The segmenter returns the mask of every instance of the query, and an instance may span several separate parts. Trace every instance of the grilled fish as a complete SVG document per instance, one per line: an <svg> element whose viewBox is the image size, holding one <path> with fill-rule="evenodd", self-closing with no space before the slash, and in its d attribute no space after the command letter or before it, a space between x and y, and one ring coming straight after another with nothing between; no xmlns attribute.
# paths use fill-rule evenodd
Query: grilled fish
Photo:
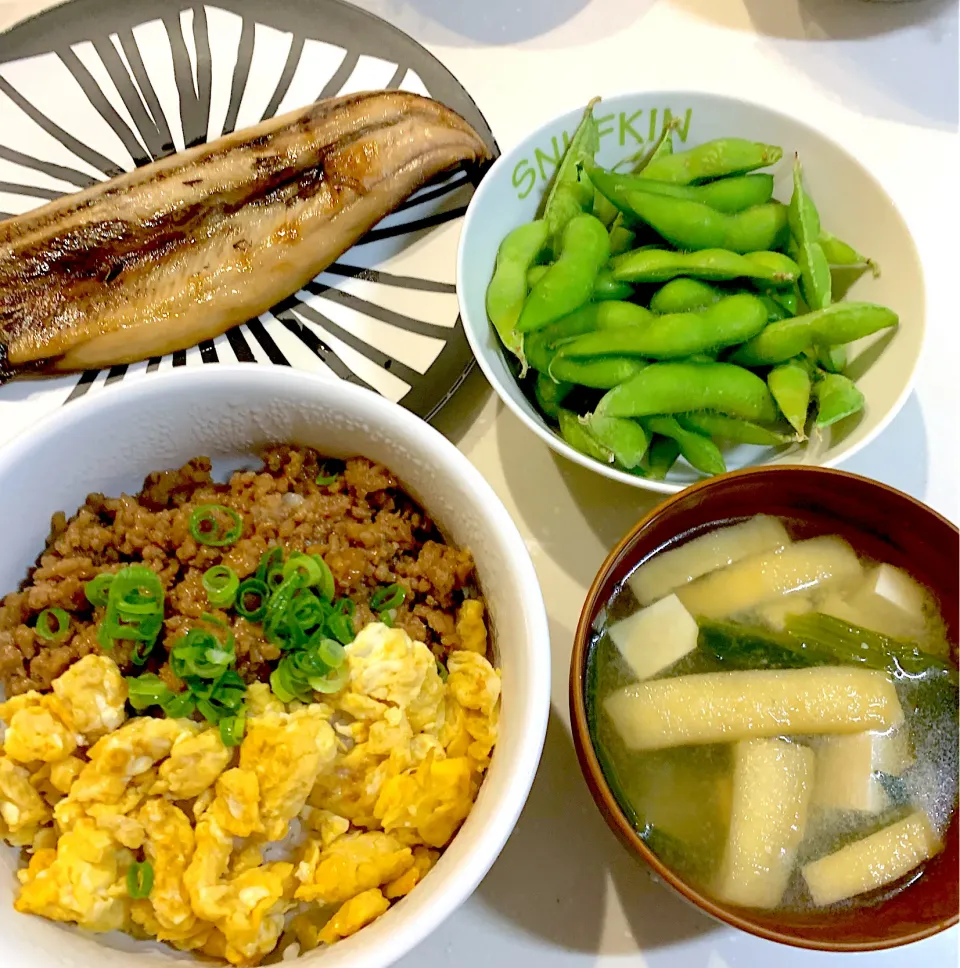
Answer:
<svg viewBox="0 0 960 968"><path fill-rule="evenodd" d="M480 136L457 114L433 100L404 92L380 91L329 99L169 157L0 223L0 382L19 372L77 370L131 362L192 346L260 314L305 285L407 197L444 171L488 159L488 150Z"/></svg>

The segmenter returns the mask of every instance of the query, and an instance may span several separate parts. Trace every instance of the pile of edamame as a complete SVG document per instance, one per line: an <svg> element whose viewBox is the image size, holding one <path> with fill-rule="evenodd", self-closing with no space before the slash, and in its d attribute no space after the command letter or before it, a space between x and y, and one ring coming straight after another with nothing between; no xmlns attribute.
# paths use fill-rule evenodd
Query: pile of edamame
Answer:
<svg viewBox="0 0 960 968"><path fill-rule="evenodd" d="M810 424L824 428L863 409L864 396L846 374L846 344L899 323L896 313L880 305L835 300L834 271L843 269L847 281L877 266L850 246L822 229L817 208L805 189L799 158L794 161L792 197L787 205L773 198L773 176L759 171L781 160L781 147L725 137L674 154L670 126L627 174L595 165L599 139L591 101L545 195L538 218L511 231L501 243L486 295L487 313L505 347L519 360L522 383L530 388L540 410L571 446L595 459L653 479L663 479L679 456L708 476L727 470L717 441L776 446L806 438Z"/></svg>

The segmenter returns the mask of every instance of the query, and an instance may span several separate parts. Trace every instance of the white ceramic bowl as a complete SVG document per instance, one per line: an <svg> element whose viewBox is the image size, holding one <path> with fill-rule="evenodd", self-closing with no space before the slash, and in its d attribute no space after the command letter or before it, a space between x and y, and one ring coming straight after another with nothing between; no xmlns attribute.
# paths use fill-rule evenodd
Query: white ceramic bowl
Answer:
<svg viewBox="0 0 960 968"><path fill-rule="evenodd" d="M771 109L734 98L697 92L653 91L604 98L594 109L602 131L597 162L608 167L631 155L658 136L668 112L681 120L680 134L674 133L675 151L718 137L736 136L783 146L784 158L775 168L775 196L788 202L792 186L792 155L797 152L803 162L806 184L818 207L824 227L874 259L883 269L879 279L865 273L847 297L888 305L901 316L897 332L877 334L849 347L851 368L866 398L863 415L844 421L808 442L776 450L743 445L725 451L728 470L767 462L835 466L861 449L888 425L908 397L923 341L925 305L923 274L911 236L892 200L867 170L843 148L810 126ZM664 493L676 492L701 476L681 460L663 483L646 480L585 457L562 440L521 390L485 312L484 297L500 241L514 227L533 218L562 147L583 116L582 105L542 125L494 163L470 203L459 241L457 290L466 333L481 369L506 405L556 452L605 476Z"/></svg>
<svg viewBox="0 0 960 968"><path fill-rule="evenodd" d="M0 451L0 489L6 509L0 567L1 593L15 588L44 545L52 513L61 508L71 514L92 490L112 495L138 491L148 471L177 466L198 453L212 457L216 471L255 465L254 452L268 442L298 442L333 456L365 455L390 467L454 542L471 549L490 612L503 685L500 737L489 770L471 814L436 866L416 889L370 926L329 949L309 953L298 963L333 968L384 968L409 951L470 895L500 852L524 804L539 761L549 711L550 657L547 621L539 585L525 545L503 505L481 475L453 445L421 420L367 390L278 367L223 366L170 372L71 404ZM130 968L130 951L137 954L136 964L168 965L176 953L160 945L137 942L123 935L94 935L15 912L12 906L18 851L0 846L0 932L5 960L15 966Z"/></svg>

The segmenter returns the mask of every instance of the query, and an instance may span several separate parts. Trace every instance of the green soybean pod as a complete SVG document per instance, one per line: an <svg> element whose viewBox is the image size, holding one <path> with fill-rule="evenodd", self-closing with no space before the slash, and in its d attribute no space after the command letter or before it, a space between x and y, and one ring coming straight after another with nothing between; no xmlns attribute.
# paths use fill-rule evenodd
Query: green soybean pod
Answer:
<svg viewBox="0 0 960 968"><path fill-rule="evenodd" d="M557 260L542 277L526 298L516 326L517 333L532 332L578 309L590 300L598 272L609 258L609 236L604 225L591 215L582 214L570 219L563 233L563 247Z"/></svg>
<svg viewBox="0 0 960 968"><path fill-rule="evenodd" d="M558 243L568 223L592 205L594 193L593 187L588 181L580 179L581 170L586 163L592 163L599 146L599 130L593 114L593 108L600 98L593 98L586 107L582 119L559 163L544 198L540 215L548 227L548 237L556 254Z"/></svg>
<svg viewBox="0 0 960 968"><path fill-rule="evenodd" d="M581 423L579 416L575 413L565 409L561 409L557 416L561 437L574 449L603 463L612 464L614 460L614 454L610 450L600 443L585 424Z"/></svg>
<svg viewBox="0 0 960 968"><path fill-rule="evenodd" d="M604 268L598 272L594 285L593 298L600 301L611 300L623 301L630 298L634 292L633 287L628 283L615 279L610 269Z"/></svg>
<svg viewBox="0 0 960 968"><path fill-rule="evenodd" d="M640 464L649 446L649 436L639 422L627 419L598 416L594 414L589 417L587 423L589 429L597 440L614 455L614 461L627 469L633 469Z"/></svg>
<svg viewBox="0 0 960 968"><path fill-rule="evenodd" d="M596 412L608 416L639 417L654 414L669 414L708 409L749 420L771 423L777 419L777 408L764 381L750 371L728 363L665 362L651 364L631 379L610 390L599 402Z"/></svg>
<svg viewBox="0 0 960 968"><path fill-rule="evenodd" d="M779 202L771 201L732 215L721 213L702 203L649 192L631 190L624 193L624 200L631 215L652 227L658 234L683 250L724 249L742 254L776 248L782 241L787 224L787 209Z"/></svg>
<svg viewBox="0 0 960 968"><path fill-rule="evenodd" d="M744 293L729 296L699 312L656 316L641 325L588 333L560 346L557 357L579 359L611 355L636 356L653 359L679 359L708 350L742 343L758 333L767 325L767 310L762 301L754 295Z"/></svg>
<svg viewBox="0 0 960 968"><path fill-rule="evenodd" d="M898 317L892 310L875 304L859 302L844 302L834 304L824 309L770 324L762 332L739 347L731 357L731 362L744 366L754 366L776 364L801 354L816 343L828 346L848 343L898 324Z"/></svg>
<svg viewBox="0 0 960 968"><path fill-rule="evenodd" d="M665 415L649 416L643 421L648 431L672 438L679 444L680 453L694 468L710 475L725 473L726 468L722 453L712 440L698 432L686 429L672 416Z"/></svg>
<svg viewBox="0 0 960 968"><path fill-rule="evenodd" d="M789 315L781 303L768 294L760 294L758 297L767 309L767 322L777 322L789 317Z"/></svg>
<svg viewBox="0 0 960 968"><path fill-rule="evenodd" d="M637 234L628 228L621 214L617 216L610 229L609 236L611 256L615 257L629 251L633 247Z"/></svg>
<svg viewBox="0 0 960 968"><path fill-rule="evenodd" d="M786 288L774 289L767 294L776 301L784 310L785 314L784 318L797 315L797 311L799 307L799 287L795 283Z"/></svg>
<svg viewBox="0 0 960 968"><path fill-rule="evenodd" d="M594 194L591 213L602 222L609 230L619 213L618 209L604 194L594 187Z"/></svg>
<svg viewBox="0 0 960 968"><path fill-rule="evenodd" d="M539 372L548 372L556 349L565 342L588 332L641 325L653 318L653 314L645 308L632 303L612 300L598 303L591 303L542 329L524 337L524 350L528 365Z"/></svg>
<svg viewBox="0 0 960 968"><path fill-rule="evenodd" d="M801 438L805 438L805 427L811 396L811 379L809 367L797 360L791 360L771 369L767 376L767 383L770 391L780 410Z"/></svg>
<svg viewBox="0 0 960 968"><path fill-rule="evenodd" d="M674 148L672 137L673 124L668 124L663 127L659 136L650 149L641 153L640 157L631 170L631 174L638 174L644 171L651 163L659 158L674 154Z"/></svg>
<svg viewBox="0 0 960 968"><path fill-rule="evenodd" d="M647 457L647 466L644 476L652 480L664 480L680 455L679 444L672 438L653 434Z"/></svg>
<svg viewBox="0 0 960 968"><path fill-rule="evenodd" d="M557 419L564 399L569 395L573 388L572 384L556 381L543 373L538 373L534 389L537 402L543 412L548 416Z"/></svg>
<svg viewBox="0 0 960 968"><path fill-rule="evenodd" d="M620 356L612 356L589 360L565 359L555 355L549 366L549 373L551 378L567 383L580 385L594 389L610 389L633 377L648 364L642 360Z"/></svg>
<svg viewBox="0 0 960 968"><path fill-rule="evenodd" d="M853 415L864 408L864 395L848 377L833 373L822 373L813 390L817 401L817 414L816 423L819 428L829 426L844 418Z"/></svg>
<svg viewBox="0 0 960 968"><path fill-rule="evenodd" d="M833 373L842 373L846 368L848 362L846 345L841 344L832 346L815 346L807 353L823 370Z"/></svg>
<svg viewBox="0 0 960 968"><path fill-rule="evenodd" d="M771 200L773 189L773 177L767 174L735 176L698 186L687 186L653 180L641 175L624 175L596 167L591 167L587 170L594 185L612 205L622 210L627 210L626 191L637 190L705 204L717 212L734 214Z"/></svg>
<svg viewBox="0 0 960 968"><path fill-rule="evenodd" d="M880 275L879 268L875 262L862 254L851 245L821 228L818 241L830 267L870 269L875 277Z"/></svg>
<svg viewBox="0 0 960 968"><path fill-rule="evenodd" d="M668 282L658 289L650 299L649 308L659 315L693 312L717 303L725 294L704 281L685 277L679 277Z"/></svg>
<svg viewBox="0 0 960 968"><path fill-rule="evenodd" d="M712 437L740 443L764 446L777 446L790 442L795 438L752 422L709 411L699 411L677 415L678 422L687 429Z"/></svg>
<svg viewBox="0 0 960 968"><path fill-rule="evenodd" d="M780 147L753 142L738 138L724 138L707 142L682 152L658 158L644 169L644 175L648 178L687 185L698 181L733 175L742 174L772 165L781 159L783 151Z"/></svg>
<svg viewBox="0 0 960 968"><path fill-rule="evenodd" d="M542 264L540 265L533 265L527 272L527 283L528 289L532 289L543 277L550 267L549 265Z"/></svg>
<svg viewBox="0 0 960 968"><path fill-rule="evenodd" d="M797 247L798 255L797 261L801 269L800 288L807 305L813 310L823 309L831 304L832 279L828 262L819 242L821 231L819 214L813 201L807 193L803 184L802 169L799 158L795 156L793 172L793 191L789 207L789 220L790 234Z"/></svg>
<svg viewBox="0 0 960 968"><path fill-rule="evenodd" d="M543 249L547 240L548 229L544 221L538 220L516 227L504 238L498 249L494 273L487 288L485 299L487 315L505 347L520 358L522 354L522 338L515 328L528 292L528 271Z"/></svg>
<svg viewBox="0 0 960 968"><path fill-rule="evenodd" d="M609 269L601 269L597 276L594 287L593 298L597 300L622 300L630 298L634 291L631 285L614 279ZM549 265L535 265L527 272L527 282L528 286L531 290L543 277L549 268Z"/></svg>
<svg viewBox="0 0 960 968"><path fill-rule="evenodd" d="M665 282L679 276L718 281L747 278L778 285L792 283L799 275L799 268L789 257L777 252L758 252L742 255L722 249L708 249L695 252L679 252L656 248L634 249L610 261L614 277L621 281L636 283Z"/></svg>

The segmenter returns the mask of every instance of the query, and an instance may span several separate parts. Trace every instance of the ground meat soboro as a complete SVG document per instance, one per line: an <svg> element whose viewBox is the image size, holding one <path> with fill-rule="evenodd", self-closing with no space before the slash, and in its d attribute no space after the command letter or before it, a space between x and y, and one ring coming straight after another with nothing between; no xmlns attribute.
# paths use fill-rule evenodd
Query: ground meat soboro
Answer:
<svg viewBox="0 0 960 968"><path fill-rule="evenodd" d="M360 457L342 461L327 461L311 450L277 445L265 454L262 470L236 472L225 485L212 481L210 460L198 456L179 469L150 473L139 495L110 498L94 493L72 518L54 513L46 548L18 591L8 594L0 607L0 680L8 697L33 689L45 691L70 664L89 653L102 651L95 634L104 609L90 606L83 591L88 580L132 562L144 562L159 574L165 587L165 622L159 643L145 668L133 669L125 642L108 651L124 671L157 671L173 689L179 685L166 659L176 640L206 611L231 625L236 639L237 669L247 682L265 679L280 652L262 637L261 629L230 612L211 610L201 583L203 572L216 563L228 564L242 579L254 573L263 553L273 546L323 556L334 576L338 596L350 597L356 604L355 626L358 631L374 618L368 602L379 587L397 582L408 592L394 622L415 639L428 643L439 658L462 645L457 625L459 607L466 598L479 598L471 552L448 545L426 513L414 502L387 468ZM203 504L220 504L236 510L243 518L243 536L231 546L221 549L196 542L188 527L192 512ZM71 615L70 633L55 644L38 637L33 627L41 610L59 606Z"/></svg>

